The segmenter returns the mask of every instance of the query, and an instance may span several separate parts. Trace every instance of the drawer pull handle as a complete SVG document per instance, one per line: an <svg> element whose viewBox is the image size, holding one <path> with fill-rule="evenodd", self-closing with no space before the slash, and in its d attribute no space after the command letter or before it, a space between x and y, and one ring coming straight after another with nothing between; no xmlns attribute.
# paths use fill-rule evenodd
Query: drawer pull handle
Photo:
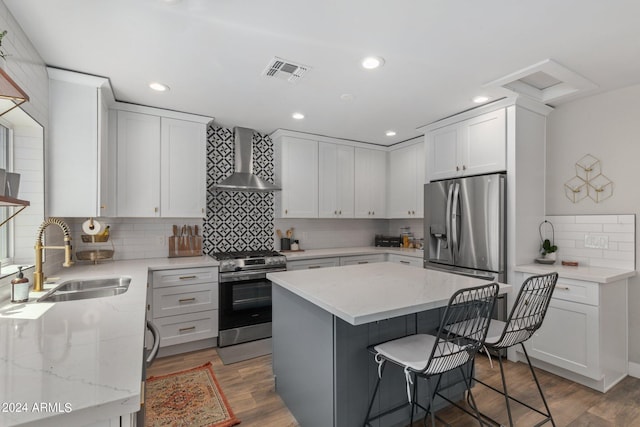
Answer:
<svg viewBox="0 0 640 427"><path fill-rule="evenodd" d="M191 331L196 329L195 325L190 327L184 328L180 328L179 331L181 333Z"/></svg>
<svg viewBox="0 0 640 427"><path fill-rule="evenodd" d="M558 289L565 290L569 291L570 289L569 287L565 286L557 286L556 284L556 288Z"/></svg>
<svg viewBox="0 0 640 427"><path fill-rule="evenodd" d="M187 298L179 299L178 302L180 303L193 302L197 299L194 297L190 297L192 298Z"/></svg>
<svg viewBox="0 0 640 427"><path fill-rule="evenodd" d="M410 262L408 261L402 260L398 261L403 264L410 264Z"/></svg>
<svg viewBox="0 0 640 427"><path fill-rule="evenodd" d="M312 266L308 266L308 269L315 269L320 268L322 267L318 265L314 265Z"/></svg>
<svg viewBox="0 0 640 427"><path fill-rule="evenodd" d="M181 280L185 280L198 278L197 277L196 275L192 275L190 276L182 276L178 278Z"/></svg>
<svg viewBox="0 0 640 427"><path fill-rule="evenodd" d="M366 261L358 261L358 264L367 264L370 262Z"/></svg>

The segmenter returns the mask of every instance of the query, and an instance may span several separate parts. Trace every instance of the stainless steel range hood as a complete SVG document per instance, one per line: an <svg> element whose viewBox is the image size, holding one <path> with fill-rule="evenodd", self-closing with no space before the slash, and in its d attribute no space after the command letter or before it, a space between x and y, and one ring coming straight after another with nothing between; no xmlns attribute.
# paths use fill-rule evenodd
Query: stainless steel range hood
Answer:
<svg viewBox="0 0 640 427"><path fill-rule="evenodd" d="M282 190L280 188L253 174L253 158L252 154L253 146L252 142L254 130L237 126L234 130L234 140L235 168L233 173L228 177L219 183L214 185L214 189L218 191L266 192Z"/></svg>

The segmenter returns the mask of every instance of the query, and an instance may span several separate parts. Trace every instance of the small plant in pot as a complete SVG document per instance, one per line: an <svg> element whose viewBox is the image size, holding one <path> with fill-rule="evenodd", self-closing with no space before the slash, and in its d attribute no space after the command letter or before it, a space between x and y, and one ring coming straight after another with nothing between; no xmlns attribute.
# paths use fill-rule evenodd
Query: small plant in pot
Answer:
<svg viewBox="0 0 640 427"><path fill-rule="evenodd" d="M555 260L556 258L556 252L558 249L558 247L552 243L549 239L545 239L542 244L541 253L544 259L551 259Z"/></svg>

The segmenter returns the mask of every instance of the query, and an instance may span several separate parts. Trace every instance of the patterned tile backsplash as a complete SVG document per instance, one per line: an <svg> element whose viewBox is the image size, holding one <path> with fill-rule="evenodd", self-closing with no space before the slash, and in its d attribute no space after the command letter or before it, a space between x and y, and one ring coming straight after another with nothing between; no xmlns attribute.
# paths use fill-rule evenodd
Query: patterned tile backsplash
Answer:
<svg viewBox="0 0 640 427"><path fill-rule="evenodd" d="M576 261L585 266L630 269L635 270L635 215L629 214L627 215L567 215L549 216L545 218L553 224L555 231L555 243L558 247L557 256L559 260ZM548 227L545 238L552 238Z"/></svg>
<svg viewBox="0 0 640 427"><path fill-rule="evenodd" d="M216 252L251 250L273 250L274 222L274 193L214 191L212 186L221 181L234 171L234 135L231 129L209 125L207 131L207 211L203 226L204 230L203 253L208 254ZM256 175L272 183L274 178L273 144L269 136L255 132L253 136L253 168Z"/></svg>

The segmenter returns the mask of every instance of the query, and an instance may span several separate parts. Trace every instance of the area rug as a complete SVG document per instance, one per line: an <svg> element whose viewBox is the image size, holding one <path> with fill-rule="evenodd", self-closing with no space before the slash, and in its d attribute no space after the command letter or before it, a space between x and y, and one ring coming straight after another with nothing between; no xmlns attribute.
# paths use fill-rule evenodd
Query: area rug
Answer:
<svg viewBox="0 0 640 427"><path fill-rule="evenodd" d="M202 366L166 375L151 377L147 379L146 392L146 402L145 427L183 427L229 427L240 423L233 413L214 375L211 361Z"/></svg>

